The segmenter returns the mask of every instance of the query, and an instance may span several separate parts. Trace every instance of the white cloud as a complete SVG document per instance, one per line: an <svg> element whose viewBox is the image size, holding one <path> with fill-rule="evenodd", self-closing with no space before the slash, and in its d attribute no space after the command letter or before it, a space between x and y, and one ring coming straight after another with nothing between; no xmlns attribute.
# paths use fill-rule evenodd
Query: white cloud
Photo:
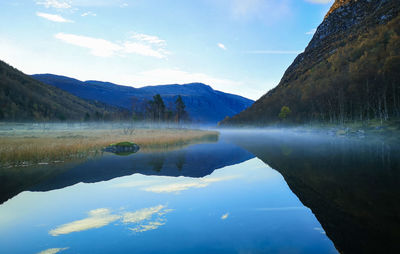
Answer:
<svg viewBox="0 0 400 254"><path fill-rule="evenodd" d="M131 37L136 41L125 41L121 43L115 43L102 39L79 35L62 33L57 33L55 37L69 44L89 49L91 54L95 56L104 57L108 57L116 55L120 55L123 56L127 54L134 54L153 57L161 59L166 57L169 53L163 46L159 46L161 42L166 43L156 37L152 37L150 36L146 38L143 34L139 38ZM156 47L152 45L157 44Z"/></svg>
<svg viewBox="0 0 400 254"><path fill-rule="evenodd" d="M50 231L49 234L53 236L56 236L64 234L68 234L74 232L84 231L89 229L98 228L105 226L109 224L114 221L115 221L122 217L119 215L115 215L111 214L110 209L101 208L99 209L92 210L87 214L89 215L87 218L71 222L60 226Z"/></svg>
<svg viewBox="0 0 400 254"><path fill-rule="evenodd" d="M294 51L280 50L255 50L251 51L247 51L244 53L251 54L294 54L294 55L302 53L302 51L298 51L292 50Z"/></svg>
<svg viewBox="0 0 400 254"><path fill-rule="evenodd" d="M94 38L85 36L71 34L59 33L54 37L66 43L85 48L90 49L90 53L93 55L103 57L108 57L113 55L117 52L123 49L120 45L113 43L103 39Z"/></svg>
<svg viewBox="0 0 400 254"><path fill-rule="evenodd" d="M72 8L71 7L71 1L67 1L53 0L44 0L42 1L36 1L37 6L38 5L42 5L46 7L47 8L64 9Z"/></svg>
<svg viewBox="0 0 400 254"><path fill-rule="evenodd" d="M162 49L156 49L158 50L153 49L150 45L145 44L136 42L125 42L123 45L123 52L125 53L142 55L144 56L148 56L158 58L164 58L170 53Z"/></svg>
<svg viewBox="0 0 400 254"><path fill-rule="evenodd" d="M229 213L227 213L221 216L222 221L223 220L227 219L229 215Z"/></svg>
<svg viewBox="0 0 400 254"><path fill-rule="evenodd" d="M151 35L143 34L139 33L135 33L130 37L132 38L139 41L146 42L150 44L162 46L164 46L166 45L166 41L159 38L159 37Z"/></svg>
<svg viewBox="0 0 400 254"><path fill-rule="evenodd" d="M39 254L55 254L67 249L68 249L67 247L65 248L52 248L44 250L38 253Z"/></svg>
<svg viewBox="0 0 400 254"><path fill-rule="evenodd" d="M60 10L60 11L68 9L75 7L101 7L114 6L118 6L122 8L129 6L124 0L35 0L35 1L37 5L41 5L47 8L52 8Z"/></svg>
<svg viewBox="0 0 400 254"><path fill-rule="evenodd" d="M40 12L37 12L36 15L38 16L54 22L66 23L70 22L69 23L73 22L73 21L66 19L59 15L53 14L44 13Z"/></svg>
<svg viewBox="0 0 400 254"><path fill-rule="evenodd" d="M334 0L306 0L304 1L316 4L324 4L333 3Z"/></svg>
<svg viewBox="0 0 400 254"><path fill-rule="evenodd" d="M90 11L89 11L87 12L86 12L80 15L83 17L88 16L98 16L96 14Z"/></svg>
<svg viewBox="0 0 400 254"><path fill-rule="evenodd" d="M308 35L314 35L317 29L315 28L313 29L312 29L304 34Z"/></svg>
<svg viewBox="0 0 400 254"><path fill-rule="evenodd" d="M225 50L227 50L226 46L224 44L220 43L218 43L217 46L222 49Z"/></svg>

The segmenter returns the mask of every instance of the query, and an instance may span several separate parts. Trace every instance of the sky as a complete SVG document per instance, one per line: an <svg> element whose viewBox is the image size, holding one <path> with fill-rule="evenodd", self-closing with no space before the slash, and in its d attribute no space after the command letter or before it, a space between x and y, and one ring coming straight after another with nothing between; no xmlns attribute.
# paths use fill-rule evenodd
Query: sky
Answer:
<svg viewBox="0 0 400 254"><path fill-rule="evenodd" d="M100 80L128 86L139 87L150 85L201 82L211 86L217 90L237 94L252 99L257 99L278 84L288 66L292 63L296 56L304 50L334 0L136 0L0 0L0 59L28 74L49 73L68 76L81 80Z"/></svg>

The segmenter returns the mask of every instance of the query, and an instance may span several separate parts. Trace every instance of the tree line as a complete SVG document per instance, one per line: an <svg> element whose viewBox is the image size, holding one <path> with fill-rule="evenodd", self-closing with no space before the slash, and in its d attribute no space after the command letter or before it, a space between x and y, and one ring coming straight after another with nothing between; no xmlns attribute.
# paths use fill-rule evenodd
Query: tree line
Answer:
<svg viewBox="0 0 400 254"><path fill-rule="evenodd" d="M325 61L321 62L305 73L307 77L301 90L300 103L296 107L297 114L306 119L313 120L328 121L334 123L343 123L349 121L368 121L372 119L379 119L383 121L400 117L400 17L396 17L391 23L379 26L375 29L365 34L359 35L358 39L340 48Z"/></svg>
<svg viewBox="0 0 400 254"><path fill-rule="evenodd" d="M131 97L132 103L132 114L133 120L142 120L154 122L172 122L179 123L186 122L190 120L189 115L186 110L185 111L186 106L181 96L179 94L174 102L167 105L166 104L160 94L156 94L149 100L142 101L136 97Z"/></svg>

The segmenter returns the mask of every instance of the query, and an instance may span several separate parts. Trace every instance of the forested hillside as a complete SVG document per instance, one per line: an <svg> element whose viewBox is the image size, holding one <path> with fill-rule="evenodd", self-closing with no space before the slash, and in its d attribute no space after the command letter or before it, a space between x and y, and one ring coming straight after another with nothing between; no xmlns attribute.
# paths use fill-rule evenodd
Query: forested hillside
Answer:
<svg viewBox="0 0 400 254"><path fill-rule="evenodd" d="M5 121L52 121L75 120L107 120L124 118L128 112L99 103L86 101L55 87L43 83L36 80L5 63L0 60L0 120Z"/></svg>
<svg viewBox="0 0 400 254"><path fill-rule="evenodd" d="M286 72L278 86L270 91L253 104L249 109L223 122L227 124L267 124L280 122L303 123L312 121L319 122L341 123L355 121L367 121L371 119L378 119L382 121L400 117L400 17L398 16L400 5L398 0L377 1L359 0L337 0L334 4L303 54L300 54Z"/></svg>

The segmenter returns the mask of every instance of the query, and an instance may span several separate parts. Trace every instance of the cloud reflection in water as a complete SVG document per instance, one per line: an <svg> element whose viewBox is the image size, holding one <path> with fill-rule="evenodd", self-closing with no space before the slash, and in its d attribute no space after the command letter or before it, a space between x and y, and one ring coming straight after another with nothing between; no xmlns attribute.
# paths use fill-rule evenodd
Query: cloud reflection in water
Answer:
<svg viewBox="0 0 400 254"><path fill-rule="evenodd" d="M156 229L166 223L166 219L164 217L165 214L172 211L172 209L166 209L166 206L162 205L157 206L148 208L141 209L134 212L128 212L123 215L123 223L127 224L130 223L136 223L137 225L130 229L135 232L142 232ZM151 221L147 221L151 219Z"/></svg>
<svg viewBox="0 0 400 254"><path fill-rule="evenodd" d="M122 216L119 215L111 214L110 210L105 208L102 208L89 211L87 218L71 222L60 226L50 231L49 234L53 236L57 236L63 234L69 234L69 233L82 231L95 228L99 228L107 225L117 220Z"/></svg>
<svg viewBox="0 0 400 254"><path fill-rule="evenodd" d="M143 188L144 191L158 193L169 193L173 192L177 193L181 191L187 190L193 188L204 188L211 184L211 183L224 181L229 180L236 178L236 176L226 176L224 177L203 178L197 179L183 178L177 179L175 183L164 184L154 185L147 187Z"/></svg>
<svg viewBox="0 0 400 254"><path fill-rule="evenodd" d="M60 252L61 251L68 249L68 247L64 248L52 248L44 250L38 253L39 254L55 254Z"/></svg>
<svg viewBox="0 0 400 254"><path fill-rule="evenodd" d="M88 230L91 229L98 228L106 226L115 221L121 219L123 224L137 224L130 230L137 232L142 232L155 229L165 224L166 220L164 217L165 214L172 211L172 209L167 209L167 206L163 205L160 205L141 209L131 212L125 212L121 214L112 214L110 210L106 208L101 208L89 211L88 217L83 219L64 224L54 229L50 230L49 235L55 236ZM54 249L49 249L47 251L56 250ZM62 248L57 251L63 250Z"/></svg>

